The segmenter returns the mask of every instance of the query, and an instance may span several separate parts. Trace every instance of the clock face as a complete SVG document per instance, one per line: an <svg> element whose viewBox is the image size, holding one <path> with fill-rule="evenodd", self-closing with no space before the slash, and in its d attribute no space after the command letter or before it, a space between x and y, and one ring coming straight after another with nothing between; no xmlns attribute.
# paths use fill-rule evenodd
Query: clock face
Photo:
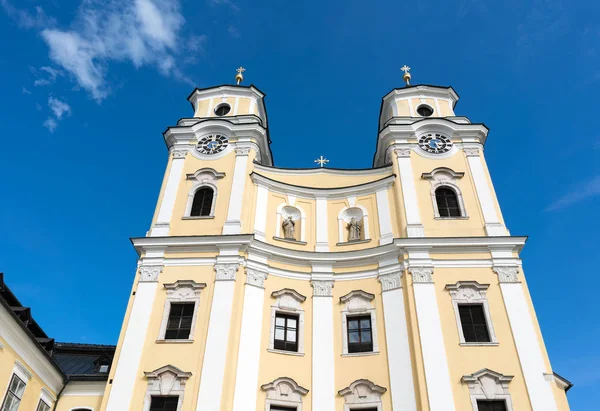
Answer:
<svg viewBox="0 0 600 411"><path fill-rule="evenodd" d="M213 134L204 137L200 139L196 147L197 150L202 154L215 154L220 152L224 150L228 145L228 140L225 136L217 134Z"/></svg>
<svg viewBox="0 0 600 411"><path fill-rule="evenodd" d="M435 133L430 133L420 137L418 143L421 149L431 153L438 154L448 152L452 147L452 141L447 137L443 135Z"/></svg>

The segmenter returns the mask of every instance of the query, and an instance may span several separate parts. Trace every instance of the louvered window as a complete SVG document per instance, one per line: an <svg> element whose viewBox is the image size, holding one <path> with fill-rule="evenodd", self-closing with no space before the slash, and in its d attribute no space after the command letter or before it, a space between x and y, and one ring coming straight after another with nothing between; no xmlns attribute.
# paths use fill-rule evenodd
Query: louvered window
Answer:
<svg viewBox="0 0 600 411"><path fill-rule="evenodd" d="M373 351L373 347L371 323L371 315L366 316L348 317L347 318L348 348L348 353L368 352Z"/></svg>
<svg viewBox="0 0 600 411"><path fill-rule="evenodd" d="M277 349L296 352L298 351L298 316L277 313L275 319L275 325L274 348Z"/></svg>
<svg viewBox="0 0 600 411"><path fill-rule="evenodd" d="M506 402L503 400L477 400L477 403L478 411L507 411Z"/></svg>
<svg viewBox="0 0 600 411"><path fill-rule="evenodd" d="M190 335L195 305L195 303L171 303L171 307L167 324L165 339L189 339Z"/></svg>
<svg viewBox="0 0 600 411"><path fill-rule="evenodd" d="M459 304L458 306L461 323L465 340L465 342L491 342L485 315L484 309L482 304Z"/></svg>
<svg viewBox="0 0 600 411"><path fill-rule="evenodd" d="M152 396L151 400L150 411L177 411L177 408L179 400L179 396Z"/></svg>
<svg viewBox="0 0 600 411"><path fill-rule="evenodd" d="M435 190L436 199L439 215L441 217L461 217L461 212L460 207L458 201L457 195L453 189L442 187Z"/></svg>
<svg viewBox="0 0 600 411"><path fill-rule="evenodd" d="M14 411L18 410L26 385L20 378L13 374L9 384L8 389L5 396L1 410L4 411Z"/></svg>
<svg viewBox="0 0 600 411"><path fill-rule="evenodd" d="M206 187L202 187L195 193L192 205L190 216L210 216L212 207L214 192L212 188Z"/></svg>

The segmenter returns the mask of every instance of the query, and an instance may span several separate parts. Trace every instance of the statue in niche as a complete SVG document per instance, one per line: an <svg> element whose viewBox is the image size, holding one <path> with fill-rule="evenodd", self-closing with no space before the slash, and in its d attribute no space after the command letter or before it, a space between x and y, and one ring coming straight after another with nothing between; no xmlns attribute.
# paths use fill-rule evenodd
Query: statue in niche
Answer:
<svg viewBox="0 0 600 411"><path fill-rule="evenodd" d="M361 240L361 225L360 221L357 221L355 217L352 217L347 227L349 231L349 234L348 241L356 241Z"/></svg>
<svg viewBox="0 0 600 411"><path fill-rule="evenodd" d="M284 234L284 238L287 239L291 240L295 240L295 222L294 222L292 217L290 216L286 218L282 224L282 226Z"/></svg>

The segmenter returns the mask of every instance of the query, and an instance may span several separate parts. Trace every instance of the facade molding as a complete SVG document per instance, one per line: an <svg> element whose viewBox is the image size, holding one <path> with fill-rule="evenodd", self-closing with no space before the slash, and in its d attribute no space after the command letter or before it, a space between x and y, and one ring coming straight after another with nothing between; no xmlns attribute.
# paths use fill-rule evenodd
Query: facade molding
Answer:
<svg viewBox="0 0 600 411"><path fill-rule="evenodd" d="M142 265L139 269L140 279L139 277L139 282L157 282L158 278L164 267L163 265L158 266Z"/></svg>
<svg viewBox="0 0 600 411"><path fill-rule="evenodd" d="M375 408L379 411L382 411L382 406L381 397L387 390L387 389L376 384L367 379L360 379L353 382L347 387L338 391L338 394L344 398L345 402L344 407L344 411L354 410L362 408Z"/></svg>
<svg viewBox="0 0 600 411"><path fill-rule="evenodd" d="M413 283L433 283L433 271L434 271L433 267L409 267L409 271L413 279Z"/></svg>
<svg viewBox="0 0 600 411"><path fill-rule="evenodd" d="M312 280L311 285L313 288L313 297L332 297L332 289L334 286L334 281L330 281Z"/></svg>
<svg viewBox="0 0 600 411"><path fill-rule="evenodd" d="M497 266L493 266L493 271L498 275L499 283L518 283L520 282L518 277L519 267Z"/></svg>
<svg viewBox="0 0 600 411"><path fill-rule="evenodd" d="M216 272L216 281L234 281L236 278L236 274L240 264L222 264L216 263L214 269Z"/></svg>
<svg viewBox="0 0 600 411"><path fill-rule="evenodd" d="M194 307L189 337L183 340L192 340L198 315L198 308L200 301L200 292L206 287L206 283L198 283L193 280L178 280L173 283L167 283L163 285L167 294L163 310L163 315L159 331L158 340L164 340L168 321L170 314L172 304L179 302L189 302L194 304ZM177 341L175 340L167 340L170 341Z"/></svg>
<svg viewBox="0 0 600 411"><path fill-rule="evenodd" d="M264 288L264 283L268 276L268 272L246 267L246 284L255 286L257 287Z"/></svg>
<svg viewBox="0 0 600 411"><path fill-rule="evenodd" d="M181 411L184 399L185 387L187 381L193 374L189 372L185 372L174 366L170 365L166 365L151 372L143 372L148 382L148 386L144 400L143 411L150 411L152 396L166 396L170 395L179 397L178 402L177 411Z"/></svg>
<svg viewBox="0 0 600 411"><path fill-rule="evenodd" d="M472 374L463 376L461 382L468 385L473 411L479 411L477 404L477 400L505 400L507 411L513 411L512 400L508 389L508 385L512 380L514 376L507 376L492 370L486 368L478 371Z"/></svg>
<svg viewBox="0 0 600 411"><path fill-rule="evenodd" d="M280 377L269 383L262 385L261 389L266 392L265 411L270 411L271 406L293 407L298 411L302 411L302 403L303 397L310 391L299 385L294 379L287 377Z"/></svg>
<svg viewBox="0 0 600 411"><path fill-rule="evenodd" d="M401 278L402 280L402 274L399 270L398 272L378 276L378 280L381 282L382 291L388 291L402 288Z"/></svg>

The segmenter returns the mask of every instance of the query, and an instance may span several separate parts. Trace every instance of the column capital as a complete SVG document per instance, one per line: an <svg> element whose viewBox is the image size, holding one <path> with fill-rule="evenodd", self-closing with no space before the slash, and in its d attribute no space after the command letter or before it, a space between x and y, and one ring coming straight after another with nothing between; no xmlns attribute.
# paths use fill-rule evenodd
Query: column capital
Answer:
<svg viewBox="0 0 600 411"><path fill-rule="evenodd" d="M433 267L412 267L408 269L413 278L413 283L433 283L433 271L434 271Z"/></svg>
<svg viewBox="0 0 600 411"><path fill-rule="evenodd" d="M397 149L393 149L394 154L399 158L409 158L411 154L412 149L410 148L395 148Z"/></svg>
<svg viewBox="0 0 600 411"><path fill-rule="evenodd" d="M313 289L313 296L318 297L332 297L332 289L334 285L334 281L330 280L314 280L310 282Z"/></svg>
<svg viewBox="0 0 600 411"><path fill-rule="evenodd" d="M493 271L498 275L499 281L501 283L519 283L518 275L518 271L519 271L518 267L502 266L493 267Z"/></svg>
<svg viewBox="0 0 600 411"><path fill-rule="evenodd" d="M476 147L471 147L467 148L464 148L463 151L464 151L466 156L469 157L478 157L480 154L480 149Z"/></svg>
<svg viewBox="0 0 600 411"><path fill-rule="evenodd" d="M216 281L235 281L236 273L238 269L239 265L238 263L232 263L230 264L215 264L214 269L216 272Z"/></svg>
<svg viewBox="0 0 600 411"><path fill-rule="evenodd" d="M184 159L188 153L189 151L186 147L186 149L181 148L177 149L174 148L170 150L172 154L174 159Z"/></svg>
<svg viewBox="0 0 600 411"><path fill-rule="evenodd" d="M253 149L250 147L237 147L239 148L235 148L236 157L237 156L248 156L250 152Z"/></svg>
<svg viewBox="0 0 600 411"><path fill-rule="evenodd" d="M268 276L268 272L252 268L246 268L246 284L256 286L264 289L264 283Z"/></svg>
<svg viewBox="0 0 600 411"><path fill-rule="evenodd" d="M397 272L378 276L378 279L381 283L382 291L387 291L397 289L401 289L402 287L401 280L402 276L402 272Z"/></svg>
<svg viewBox="0 0 600 411"><path fill-rule="evenodd" d="M140 277L139 282L157 282L159 274L162 272L164 265L155 265L153 266L143 266L139 267L139 271Z"/></svg>

